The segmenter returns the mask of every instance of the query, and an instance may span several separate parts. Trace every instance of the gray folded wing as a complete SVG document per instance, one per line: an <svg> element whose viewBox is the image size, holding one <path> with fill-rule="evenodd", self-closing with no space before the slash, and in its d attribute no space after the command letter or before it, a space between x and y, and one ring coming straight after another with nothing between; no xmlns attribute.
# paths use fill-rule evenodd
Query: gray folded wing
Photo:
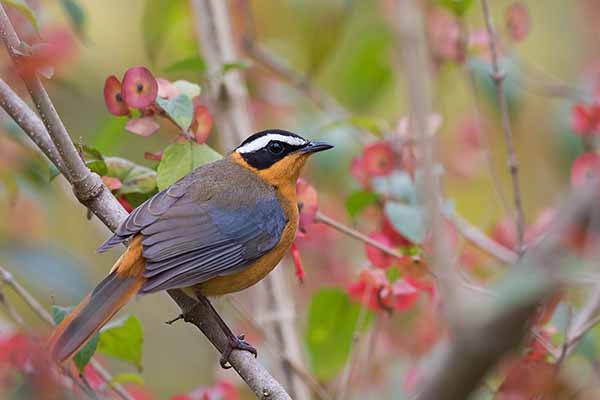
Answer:
<svg viewBox="0 0 600 400"><path fill-rule="evenodd" d="M204 183L188 176L167 189L159 193L134 210L111 237L98 250L103 251L137 234L142 233L143 255L146 260L144 275L147 279L140 292L145 293L194 285L218 276L232 273L239 270L272 249L277 244L288 221L272 189L262 182L253 179L227 185L211 186L210 196L201 193ZM257 185L264 185L261 190L257 190Z"/></svg>

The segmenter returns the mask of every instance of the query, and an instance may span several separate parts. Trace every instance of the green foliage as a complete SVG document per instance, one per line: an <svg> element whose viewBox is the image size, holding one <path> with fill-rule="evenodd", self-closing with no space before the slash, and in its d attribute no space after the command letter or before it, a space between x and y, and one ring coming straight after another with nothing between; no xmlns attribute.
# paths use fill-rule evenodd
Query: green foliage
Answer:
<svg viewBox="0 0 600 400"><path fill-rule="evenodd" d="M143 341L143 330L140 322L138 318L134 316L128 316L128 317L112 322L103 327L100 332L94 335L72 359L81 373L96 351L101 352L109 356L129 362L141 370L142 347ZM62 307L53 305L51 311L55 324L59 324L69 313L73 311L74 307Z"/></svg>
<svg viewBox="0 0 600 400"><path fill-rule="evenodd" d="M348 296L343 290L335 288L322 289L313 296L309 308L306 335L306 341L313 371L319 379L331 379L338 373L348 360L352 345L354 331L366 329L372 319L370 311L359 328L359 316L361 312L361 305L351 302Z"/></svg>
<svg viewBox="0 0 600 400"><path fill-rule="evenodd" d="M157 103L173 120L183 131L187 130L191 124L193 117L193 107L192 100L186 94L182 94L169 100L158 97L156 100Z"/></svg>
<svg viewBox="0 0 600 400"><path fill-rule="evenodd" d="M124 142L127 136L123 134L125 132L125 126L128 120L126 117L113 117L111 116L95 134L93 142L94 147L104 154L113 152L118 146Z"/></svg>
<svg viewBox="0 0 600 400"><path fill-rule="evenodd" d="M193 72L197 74L202 74L206 72L206 64L203 58L198 56L194 56L180 60L163 68L164 73L176 73L185 71L189 71Z"/></svg>
<svg viewBox="0 0 600 400"><path fill-rule="evenodd" d="M386 270L386 276L389 282L392 283L399 279L401 276L400 270L399 269L395 267L391 267Z"/></svg>
<svg viewBox="0 0 600 400"><path fill-rule="evenodd" d="M183 95L187 96L190 100L197 96L199 96L201 92L201 88L198 84L192 83L188 81L182 80L178 80L172 83Z"/></svg>
<svg viewBox="0 0 600 400"><path fill-rule="evenodd" d="M251 67L252 65L251 61L249 60L238 60L240 61L224 63L222 66L222 73L225 74L231 71L238 70L243 70Z"/></svg>
<svg viewBox="0 0 600 400"><path fill-rule="evenodd" d="M504 83L504 91L510 114L514 114L518 111L521 98L521 77L522 73L519 65L515 59L510 57L503 57L499 59L499 68L506 76ZM471 58L469 61L469 67L473 72L475 78L478 85L483 88L483 91L488 102L499 112L496 91L496 87L492 78L492 68L490 63L480 58Z"/></svg>
<svg viewBox="0 0 600 400"><path fill-rule="evenodd" d="M437 3L441 6L449 10L459 17L465 14L473 3L473 0L437 0Z"/></svg>
<svg viewBox="0 0 600 400"><path fill-rule="evenodd" d="M91 171L96 173L101 176L106 175L107 171L107 167L103 157L101 153L96 149L86 145L78 145L77 148L84 160L86 165Z"/></svg>
<svg viewBox="0 0 600 400"><path fill-rule="evenodd" d="M207 145L188 142L186 143L176 143L169 146L164 151L162 160L158 166L157 175L157 181L158 189L162 190L175 182L190 172L195 168L207 163L220 159L222 156Z"/></svg>
<svg viewBox="0 0 600 400"><path fill-rule="evenodd" d="M107 169L106 176L118 178L122 183L122 187L116 191L116 195L124 195L137 193L148 195L153 194L156 190L156 172L149 168L138 165L129 160L117 157L108 157L104 158Z"/></svg>
<svg viewBox="0 0 600 400"><path fill-rule="evenodd" d="M125 384L130 383L142 386L145 384L143 377L138 374L134 373L121 373L118 375L114 376L112 380L108 384L112 386L119 384Z"/></svg>
<svg viewBox="0 0 600 400"><path fill-rule="evenodd" d="M411 241L418 244L422 242L425 237L424 220L422 211L420 207L392 201L388 201L385 205L384 212L396 230Z"/></svg>
<svg viewBox="0 0 600 400"><path fill-rule="evenodd" d="M142 20L143 26L142 26L145 50L151 62L155 62L156 58L164 43L167 35L172 26L176 23L176 18L180 10L185 6L185 2L169 0L145 0L144 9Z"/></svg>
<svg viewBox="0 0 600 400"><path fill-rule="evenodd" d="M89 362L96 350L99 340L99 334L95 334L81 349L73 358L73 360L79 371L81 373ZM73 311L74 307L62 307L53 305L51 309L51 313L55 324L59 324L69 313Z"/></svg>
<svg viewBox="0 0 600 400"><path fill-rule="evenodd" d="M130 363L140 370L143 368L141 363L144 337L143 329L140 321L136 316L131 315L105 325L100 332L100 339L97 347L97 351L107 355Z"/></svg>
<svg viewBox="0 0 600 400"><path fill-rule="evenodd" d="M321 128L327 130L349 125L358 129L369 132L379 137L383 137L385 132L389 132L391 128L387 122L381 119L368 116L353 115L346 118L331 122L323 127Z"/></svg>
<svg viewBox="0 0 600 400"><path fill-rule="evenodd" d="M417 191L414 183L409 174L403 171L394 171L393 173L387 176L373 178L371 181L374 191L381 196L385 198L391 198L413 205L417 204Z"/></svg>
<svg viewBox="0 0 600 400"><path fill-rule="evenodd" d="M346 209L349 215L354 218L360 214L365 208L377 202L379 198L377 194L372 192L359 190L354 192L350 194L346 200Z"/></svg>
<svg viewBox="0 0 600 400"><path fill-rule="evenodd" d="M343 44L336 54L334 65L328 69L328 73L335 97L339 98L354 109L363 112L385 93L385 89L389 87L392 82L393 76L390 54L393 48L393 35L389 28L383 21L377 19L361 24L351 36L345 39ZM367 9L365 4L362 8L366 15L373 12ZM379 17L367 16L374 19Z"/></svg>
<svg viewBox="0 0 600 400"><path fill-rule="evenodd" d="M39 31L39 26L36 15L26 2L25 0L0 0L1 3L11 6L19 10L29 21L35 29L37 31Z"/></svg>
<svg viewBox="0 0 600 400"><path fill-rule="evenodd" d="M68 18L73 29L81 39L85 39L85 34L84 30L87 18L85 12L77 0L61 0L60 3Z"/></svg>

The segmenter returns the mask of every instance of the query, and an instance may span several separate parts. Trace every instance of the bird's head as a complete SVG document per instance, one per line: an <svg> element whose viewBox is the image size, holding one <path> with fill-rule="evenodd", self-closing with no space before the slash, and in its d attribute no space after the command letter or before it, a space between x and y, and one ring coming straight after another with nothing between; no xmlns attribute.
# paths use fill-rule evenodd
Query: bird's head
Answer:
<svg viewBox="0 0 600 400"><path fill-rule="evenodd" d="M330 144L324 142L310 141L296 134L282 130L267 130L257 133L247 138L231 153L231 157L238 163L258 174L262 179L274 186L285 184L295 183L298 178L302 168L310 156L315 153L333 148Z"/></svg>

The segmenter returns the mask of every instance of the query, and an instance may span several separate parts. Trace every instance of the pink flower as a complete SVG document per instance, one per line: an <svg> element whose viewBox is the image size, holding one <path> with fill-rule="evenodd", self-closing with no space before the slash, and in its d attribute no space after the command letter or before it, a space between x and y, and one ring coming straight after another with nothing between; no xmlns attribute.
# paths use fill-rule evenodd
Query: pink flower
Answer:
<svg viewBox="0 0 600 400"><path fill-rule="evenodd" d="M571 114L571 125L574 132L580 135L585 136L592 134L596 134L600 133L600 105L596 104L587 105L579 103L573 106Z"/></svg>
<svg viewBox="0 0 600 400"><path fill-rule="evenodd" d="M378 268L385 269L389 268L395 261L395 257L394 257L371 245L365 243L365 249L368 260L370 261L372 265ZM387 247L393 247L393 243L388 237L388 236L381 232L374 232L368 235L369 238Z"/></svg>
<svg viewBox="0 0 600 400"><path fill-rule="evenodd" d="M573 163L571 171L571 184L575 187L582 187L585 185L596 182L600 176L600 155L593 152L588 152L579 156Z"/></svg>
<svg viewBox="0 0 600 400"><path fill-rule="evenodd" d="M104 87L104 97L105 103L109 112L114 115L119 116L129 115L129 109L127 105L124 101L121 91L121 83L116 76L112 75L106 79Z"/></svg>
<svg viewBox="0 0 600 400"><path fill-rule="evenodd" d="M388 175L392 172L394 156L391 146L388 141L381 141L379 142L373 143L366 146L363 153L364 163L363 167L365 168L366 172L369 176L384 176Z"/></svg>
<svg viewBox="0 0 600 400"><path fill-rule="evenodd" d="M131 107L136 108L144 108L154 103L158 93L158 83L150 71L144 67L138 66L129 68L125 73L122 84L122 93L124 101Z"/></svg>

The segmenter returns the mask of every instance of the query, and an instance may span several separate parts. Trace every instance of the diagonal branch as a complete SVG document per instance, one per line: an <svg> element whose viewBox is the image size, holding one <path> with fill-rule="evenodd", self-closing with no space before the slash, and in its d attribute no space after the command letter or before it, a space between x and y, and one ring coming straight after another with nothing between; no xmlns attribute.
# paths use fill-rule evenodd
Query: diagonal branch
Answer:
<svg viewBox="0 0 600 400"><path fill-rule="evenodd" d="M496 88L496 94L502 121L502 127L508 155L508 161L513 190L513 197L515 206L517 233L517 252L520 259L523 255L525 250L524 245L525 220L522 202L522 195L519 174L519 165L514 146L507 99L504 88L504 83L507 75L500 69L499 62L497 37L493 25L487 0L481 0L486 27L488 34L491 54L492 74L492 79Z"/></svg>
<svg viewBox="0 0 600 400"><path fill-rule="evenodd" d="M22 76L40 113L46 130L45 134L40 128L40 122L33 112L27 112L20 114L23 119L15 121L35 143L40 143L42 149L51 149L48 154L59 154L68 174L67 178L72 185L77 198L113 232L128 215L96 174L92 173L84 164L76 150L39 78ZM253 392L260 398L277 399L290 399L282 387L255 359L244 352L235 350L232 354L230 361L234 368L248 384ZM210 317L210 311L204 307L196 307L188 314L188 319L199 328L213 344L225 343L226 337ZM2 5L0 5L0 36L14 62L18 65L20 55L14 51L21 44ZM20 103L16 102L12 93L6 92L4 97L0 91L3 100L0 104L8 113L11 108L18 109ZM176 290L168 292L178 304L186 306L185 310L189 310L189 302L194 300L187 297L183 292ZM223 346L217 346L218 351L222 351Z"/></svg>

